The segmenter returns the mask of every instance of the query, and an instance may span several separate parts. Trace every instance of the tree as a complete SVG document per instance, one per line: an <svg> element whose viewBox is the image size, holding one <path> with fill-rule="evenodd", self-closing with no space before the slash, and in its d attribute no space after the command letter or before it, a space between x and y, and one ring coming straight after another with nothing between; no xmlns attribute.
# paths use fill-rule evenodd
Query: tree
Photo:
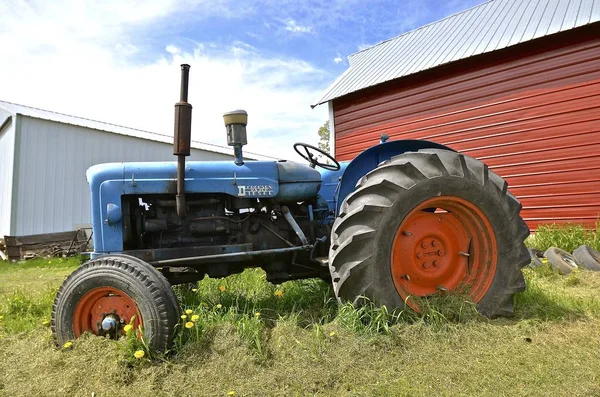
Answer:
<svg viewBox="0 0 600 397"><path fill-rule="evenodd" d="M328 120L319 128L318 132L319 138L318 148L328 153L330 153L330 135L329 120Z"/></svg>

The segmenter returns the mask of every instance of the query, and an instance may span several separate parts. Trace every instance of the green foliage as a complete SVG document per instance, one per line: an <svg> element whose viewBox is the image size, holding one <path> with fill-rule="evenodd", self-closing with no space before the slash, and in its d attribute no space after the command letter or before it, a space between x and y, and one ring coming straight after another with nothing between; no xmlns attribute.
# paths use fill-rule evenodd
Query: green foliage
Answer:
<svg viewBox="0 0 600 397"><path fill-rule="evenodd" d="M587 230L582 225L572 224L558 225L554 224L548 225L540 225L535 233L526 240L527 247L534 248L544 251L552 246L557 247L569 252L573 252L577 248L582 245L587 245L597 250L600 250L600 221L596 223L596 230Z"/></svg>
<svg viewBox="0 0 600 397"><path fill-rule="evenodd" d="M21 290L17 290L5 296L0 297L0 316L3 316L3 322L2 327L5 332L10 333L17 333L31 331L40 326L48 326L49 324L52 306L56 292L56 288L47 289L43 294L33 296L28 292Z"/></svg>
<svg viewBox="0 0 600 397"><path fill-rule="evenodd" d="M328 120L319 128L318 132L319 140L318 147L322 150L328 153L330 153L330 131L329 120Z"/></svg>

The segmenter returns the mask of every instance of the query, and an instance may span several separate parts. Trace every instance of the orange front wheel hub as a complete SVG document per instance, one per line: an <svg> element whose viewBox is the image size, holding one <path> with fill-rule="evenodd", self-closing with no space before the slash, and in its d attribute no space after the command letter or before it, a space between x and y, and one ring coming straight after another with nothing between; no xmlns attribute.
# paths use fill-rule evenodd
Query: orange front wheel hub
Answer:
<svg viewBox="0 0 600 397"><path fill-rule="evenodd" d="M121 290L111 287L99 287L91 290L84 295L79 301L74 311L73 318L73 330L76 338L80 337L83 332L91 332L95 334L117 338L123 334L123 326L131 322L136 331L143 322L139 309L134 300Z"/></svg>
<svg viewBox="0 0 600 397"><path fill-rule="evenodd" d="M400 295L411 307L418 309L409 298L410 296L423 297L446 291L465 293L476 303L484 297L491 285L496 271L497 253L497 244L492 226L480 209L471 202L455 196L441 196L426 200L409 212L400 223L393 241L391 260L391 272L395 286Z"/></svg>

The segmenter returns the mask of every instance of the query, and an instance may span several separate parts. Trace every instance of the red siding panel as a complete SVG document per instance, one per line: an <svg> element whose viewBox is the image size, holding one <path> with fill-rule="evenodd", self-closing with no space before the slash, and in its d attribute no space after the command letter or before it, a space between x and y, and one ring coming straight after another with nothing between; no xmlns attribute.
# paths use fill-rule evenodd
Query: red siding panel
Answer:
<svg viewBox="0 0 600 397"><path fill-rule="evenodd" d="M532 229L541 223L581 222L592 227L600 215L600 38L595 32L599 24L557 35L436 69L429 72L394 81L334 100L335 147L338 160L348 160L377 142L383 132L393 139L426 139L441 143L480 159L508 181L511 191L519 197L523 205L522 214Z"/></svg>

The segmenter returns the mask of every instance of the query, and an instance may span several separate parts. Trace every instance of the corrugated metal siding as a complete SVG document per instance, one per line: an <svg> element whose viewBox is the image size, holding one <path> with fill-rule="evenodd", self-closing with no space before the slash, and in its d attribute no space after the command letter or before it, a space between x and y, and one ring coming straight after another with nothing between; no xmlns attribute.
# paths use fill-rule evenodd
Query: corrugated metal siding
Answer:
<svg viewBox="0 0 600 397"><path fill-rule="evenodd" d="M17 104L0 100L0 109L3 109L15 115L19 114L25 116L77 126L95 130L111 132L116 134L145 139L169 144L173 144L173 136L121 126L109 123L84 118ZM228 155L232 153L231 149L227 147L191 140L191 148ZM278 160L278 158L253 153L248 151L244 151L245 158L256 160Z"/></svg>
<svg viewBox="0 0 600 397"><path fill-rule="evenodd" d="M316 103L323 103L359 90L466 58L494 51L560 32L600 21L600 0L492 0L459 13L401 35L349 56L349 69L333 83Z"/></svg>
<svg viewBox="0 0 600 397"><path fill-rule="evenodd" d="M10 234L11 208L13 170L14 152L14 144L15 118L13 117L9 125L0 131L0 237ZM0 109L0 126L7 117L11 117L10 114Z"/></svg>
<svg viewBox="0 0 600 397"><path fill-rule="evenodd" d="M21 116L21 122L18 135L18 152L17 165L18 169L17 194L17 201L13 206L17 222L14 234L23 235L73 230L77 225L91 224L89 190L85 177L85 172L91 165L109 162L132 161L174 161L171 145L159 142L125 136L121 136L116 139L114 134L56 122ZM231 155L192 149L190 160L221 160L232 159Z"/></svg>
<svg viewBox="0 0 600 397"><path fill-rule="evenodd" d="M548 38L503 51L495 56L489 55L468 60L461 64L420 78L396 80L362 95L355 94L333 101L337 159L346 161L376 143L383 132L393 139L426 139L441 143L482 160L509 182L511 191L521 199L524 206L522 214L532 229L541 223L573 221L593 225L600 215L600 39L597 34L599 26L595 24L585 29L562 34L560 40Z"/></svg>

